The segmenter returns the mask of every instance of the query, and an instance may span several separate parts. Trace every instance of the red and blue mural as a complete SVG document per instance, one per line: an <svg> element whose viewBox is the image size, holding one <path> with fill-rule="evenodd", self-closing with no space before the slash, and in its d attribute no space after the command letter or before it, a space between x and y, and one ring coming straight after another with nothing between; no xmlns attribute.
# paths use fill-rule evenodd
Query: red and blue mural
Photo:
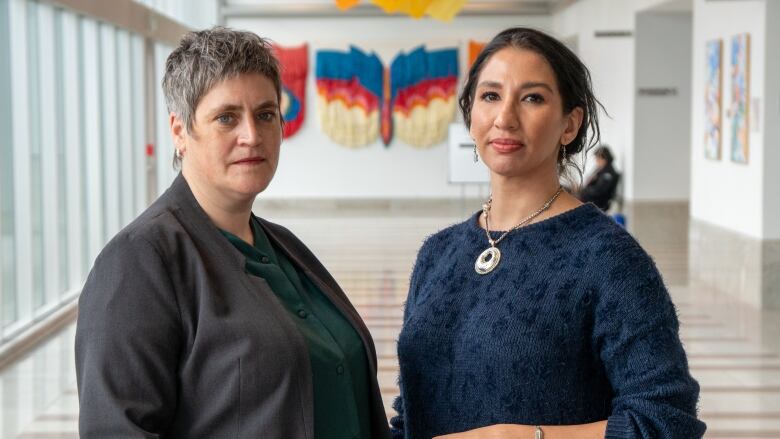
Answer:
<svg viewBox="0 0 780 439"><path fill-rule="evenodd" d="M389 68L384 67L376 54L366 54L356 47L352 47L349 52L327 51L317 51L316 75L318 94L318 109L320 124L324 133L337 143L351 147L368 145L380 137L387 147L395 136L409 145L425 148L446 140L448 126L455 114L458 70L457 48L428 51L423 45L407 53L401 53L395 57Z"/></svg>
<svg viewBox="0 0 780 439"><path fill-rule="evenodd" d="M281 66L282 93L280 105L282 116L285 122L284 131L284 138L288 138L294 135L300 128L304 122L305 110L305 88L308 71L308 46L304 44L299 47L287 48L275 45L274 52Z"/></svg>

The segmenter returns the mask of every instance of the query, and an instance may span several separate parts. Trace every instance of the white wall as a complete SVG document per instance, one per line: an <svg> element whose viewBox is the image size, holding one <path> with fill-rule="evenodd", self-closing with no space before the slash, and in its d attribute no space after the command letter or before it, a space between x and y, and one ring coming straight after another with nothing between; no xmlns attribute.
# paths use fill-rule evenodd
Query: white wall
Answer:
<svg viewBox="0 0 780 439"><path fill-rule="evenodd" d="M637 200L687 201L690 193L691 85L692 15L688 13L643 12L637 14L635 38L636 42L636 90L651 88L673 88L678 92L673 95L639 95L635 96L633 174L628 176L633 180L633 198Z"/></svg>
<svg viewBox="0 0 780 439"><path fill-rule="evenodd" d="M774 125L778 120L776 113L779 98L776 94L769 101L765 88L768 79L766 59L777 57L777 50L772 55L767 49L767 3L763 0L749 0L709 2L704 0L694 0L693 93L691 169L691 217L757 238L780 237L780 226L764 227L765 203L778 203L765 199L765 159L765 150L768 146L777 148L777 137L766 143L764 130L767 120L760 120L758 130L750 129L750 156L748 164L740 164L730 161L730 120L726 110L730 103L730 38L736 34L749 32L751 36L750 79L750 96L767 103L767 107L773 107ZM704 124L705 106L704 89L705 67L705 45L707 41L720 38L724 42L723 77L723 94L722 159L717 161L704 158ZM780 164L775 158L774 169ZM778 67L775 59L772 67Z"/></svg>
<svg viewBox="0 0 780 439"><path fill-rule="evenodd" d="M690 0L581 0L553 16L553 29L560 38L577 40L579 45L578 54L591 71L595 95L604 105L610 116L601 119L602 142L610 145L615 153L617 166L624 174L623 196L630 201L679 201L688 199L689 172L686 159L681 163L666 163L669 159L653 152L659 147L652 123L646 125L648 112L658 114L651 100L665 98L636 98L637 87L645 85L655 87L661 85L653 82L662 74L664 82L674 80L680 93L677 100L681 103L687 97L681 70L676 67L664 69L670 65L657 66L657 46L652 49L653 40L645 40L644 48L650 52L641 54L637 52L637 14L648 12L680 13L691 9ZM674 32L677 38L685 38L681 25L652 23L653 26L663 26ZM630 36L608 37L596 37L594 32L629 31ZM682 57L686 48L677 41L673 47L676 57ZM660 153L665 153L675 147L665 143ZM675 40L675 35L655 35L666 40ZM654 76L645 72L649 65L658 75ZM659 169L663 170L664 181L659 184ZM683 151L687 151L690 147L686 138ZM657 32L657 27L650 27L651 33ZM681 122L677 129L681 131L683 126ZM638 71L637 65L642 65L642 70ZM685 45L690 46L690 38ZM685 107L690 110L689 102ZM638 138L642 144L636 144Z"/></svg>
<svg viewBox="0 0 780 439"><path fill-rule="evenodd" d="M595 94L605 107L610 117L600 115L601 134L602 142L610 145L615 154L615 164L628 178L624 180L624 196L628 199L634 199L633 175L634 103L634 37L595 37L595 31L634 31L634 1L620 0L581 0L553 16L553 30L558 37L565 39L576 39L578 46L578 55L590 70Z"/></svg>
<svg viewBox="0 0 780 439"><path fill-rule="evenodd" d="M693 0L693 30L690 125L690 197L692 217L734 231L758 238L780 239L780 152L777 146L780 135L780 84L776 80L780 75L780 28L774 25L780 20L780 0L723 0L719 1ZM665 162L674 168L674 180L682 179L683 169L672 157L655 154L641 144L647 137L642 120L642 98L636 99L636 88L644 86L645 68L653 62L635 51L634 38L595 38L593 32L599 30L630 30L641 40L642 22L637 29L637 14L690 9L690 0L581 0L553 17L553 29L559 37L577 40L581 57L591 70L595 91L614 118L602 125L604 141L615 147L618 164L622 163L626 176L624 192L629 200L669 198L668 174L656 171ZM728 45L732 36L744 32L751 33L751 97L758 100L758 124L750 133L751 156L748 165L731 162L728 155L730 131L726 110L730 102ZM705 42L718 37L724 41L723 116L723 159L716 161L705 159L703 150ZM667 42L669 51L684 49ZM635 72L635 58L642 71ZM660 68L654 76L666 74ZM635 104L639 112L636 116L633 112Z"/></svg>
<svg viewBox="0 0 780 439"><path fill-rule="evenodd" d="M229 19L225 25L235 28L250 30L284 45L292 46L307 42L310 50L310 72L307 86L305 123L297 134L283 142L279 168L271 186L260 196L267 198L453 198L461 196L461 187L447 184L447 154L446 141L427 150L417 150L395 139L386 149L379 141L359 150L352 150L334 143L321 133L317 123L314 53L319 49L346 49L351 42L365 51L375 50L387 66L398 51L411 49L426 42L429 47L457 46L461 48L461 83L463 79L468 39L486 41L503 29L513 26L530 26L549 30L552 20L548 17L507 16L503 17L459 17L449 24L427 19L420 20L392 17L355 18Z"/></svg>

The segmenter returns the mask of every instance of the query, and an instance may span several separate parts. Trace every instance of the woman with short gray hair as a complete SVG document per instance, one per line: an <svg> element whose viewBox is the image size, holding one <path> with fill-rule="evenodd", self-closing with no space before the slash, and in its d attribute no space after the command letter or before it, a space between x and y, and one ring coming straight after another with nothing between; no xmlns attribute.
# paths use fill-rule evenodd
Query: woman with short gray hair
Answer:
<svg viewBox="0 0 780 439"><path fill-rule="evenodd" d="M85 438L386 438L389 433L377 380L376 354L370 333L338 284L312 253L289 230L251 214L253 199L269 185L277 166L282 135L279 67L267 41L254 34L219 27L186 35L167 60L163 84L175 148L174 165L182 170L169 189L135 220L110 241L98 257L80 297L75 351L80 405L80 437Z"/></svg>

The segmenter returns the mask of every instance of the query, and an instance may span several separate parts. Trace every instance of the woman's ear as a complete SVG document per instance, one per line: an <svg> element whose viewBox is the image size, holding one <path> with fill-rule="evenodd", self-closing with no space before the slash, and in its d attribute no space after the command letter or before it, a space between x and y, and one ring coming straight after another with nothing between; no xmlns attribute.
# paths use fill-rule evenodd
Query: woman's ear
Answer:
<svg viewBox="0 0 780 439"><path fill-rule="evenodd" d="M185 135L186 129L184 126L183 122L175 113L171 112L169 115L169 125L174 145L177 150L183 150L185 143Z"/></svg>
<svg viewBox="0 0 780 439"><path fill-rule="evenodd" d="M569 114L565 115L565 129L561 136L560 141L561 145L567 145L573 141L577 136L583 120L584 113L582 107L575 107Z"/></svg>

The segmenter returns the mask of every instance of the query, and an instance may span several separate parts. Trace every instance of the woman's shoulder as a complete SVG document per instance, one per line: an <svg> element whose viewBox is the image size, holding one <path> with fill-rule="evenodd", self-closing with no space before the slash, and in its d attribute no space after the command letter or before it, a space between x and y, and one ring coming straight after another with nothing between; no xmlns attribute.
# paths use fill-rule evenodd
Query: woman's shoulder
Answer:
<svg viewBox="0 0 780 439"><path fill-rule="evenodd" d="M148 256L153 252L165 260L169 254L176 253L176 246L184 231L178 219L171 210L157 208L153 205L142 213L110 239L101 252L99 257L141 257Z"/></svg>
<svg viewBox="0 0 780 439"><path fill-rule="evenodd" d="M617 223L610 217L600 211L594 206L594 212L590 217L583 233L578 240L580 246L587 248L589 256L589 274L595 277L603 287L614 287L622 290L633 285L649 283L662 285L663 281L654 261L637 240L622 226Z"/></svg>
<svg viewBox="0 0 780 439"><path fill-rule="evenodd" d="M642 258L650 260L649 256L645 251L637 240L623 226L619 224L611 217L603 213L594 205L590 204L593 211L583 231L582 242L592 248L596 256L608 259L620 259L630 256L641 256Z"/></svg>
<svg viewBox="0 0 780 439"><path fill-rule="evenodd" d="M575 246L603 248L604 251L609 250L614 252L631 251L641 248L638 243L623 226L617 223L614 219L603 212L592 203L585 203L558 216L527 227L529 228L538 227L540 232L551 232Z"/></svg>

